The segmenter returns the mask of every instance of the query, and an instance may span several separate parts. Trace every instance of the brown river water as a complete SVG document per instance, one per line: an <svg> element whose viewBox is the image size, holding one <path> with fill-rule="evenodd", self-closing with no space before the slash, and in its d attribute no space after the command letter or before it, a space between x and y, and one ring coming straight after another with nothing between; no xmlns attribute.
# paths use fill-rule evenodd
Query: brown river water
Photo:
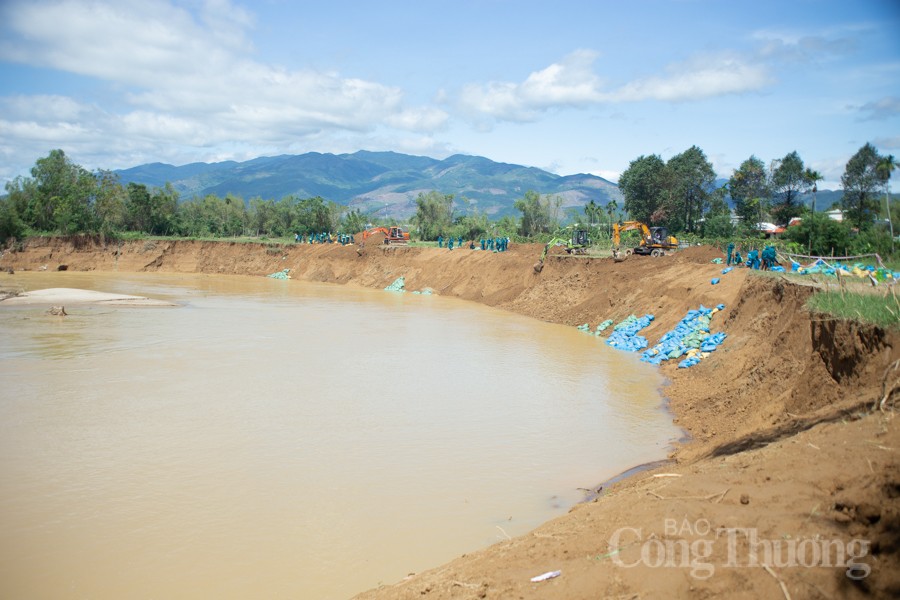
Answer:
<svg viewBox="0 0 900 600"><path fill-rule="evenodd" d="M45 316L46 305L0 307L0 598L343 598L519 534L561 514L584 497L583 490L635 465L663 458L679 433L662 407L658 371L572 327L554 325L454 299L291 281L233 276L77 273L19 273L0 282L29 289L69 287L170 299L177 307L67 306L68 318Z"/></svg>

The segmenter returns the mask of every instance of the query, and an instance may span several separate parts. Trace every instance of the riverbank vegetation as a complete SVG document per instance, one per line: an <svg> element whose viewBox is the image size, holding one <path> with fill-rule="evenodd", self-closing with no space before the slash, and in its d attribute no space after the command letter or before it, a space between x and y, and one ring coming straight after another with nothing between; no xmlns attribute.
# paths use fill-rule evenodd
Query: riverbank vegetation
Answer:
<svg viewBox="0 0 900 600"><path fill-rule="evenodd" d="M681 240L693 243L704 241L720 245L736 240L748 247L772 243L792 253L833 256L876 253L886 258L896 250L891 215L890 177L897 164L893 156L881 156L871 144L865 144L848 162L842 180L843 196L827 208L839 208L840 221L826 215L816 206L817 186L823 175L805 165L796 151L767 165L753 155L734 171L725 185L717 185L713 166L696 145L664 162L659 155L639 156L620 177L623 206L612 200L603 207L592 200L582 207L564 207L563 198L527 190L513 205L520 215L492 219L463 197L434 191L418 194L415 213L405 224L368 214L321 197L268 199L257 196L248 200L232 195L183 198L170 183L158 188L136 183L122 184L114 171L102 170L92 172L72 162L61 149L37 160L30 177L19 177L6 184L6 195L0 199L0 242L42 234L89 234L117 240L127 236L160 236L200 239L292 240L295 234L330 232L356 233L372 225L408 225L414 240L431 241L440 236L470 240L485 237L509 237L516 241L544 242L567 234L559 230L569 227L589 230L593 242L601 249L611 244L612 223L628 219L666 227ZM757 225L768 221L787 229L770 241ZM812 203L808 206L799 199L812 193Z"/></svg>

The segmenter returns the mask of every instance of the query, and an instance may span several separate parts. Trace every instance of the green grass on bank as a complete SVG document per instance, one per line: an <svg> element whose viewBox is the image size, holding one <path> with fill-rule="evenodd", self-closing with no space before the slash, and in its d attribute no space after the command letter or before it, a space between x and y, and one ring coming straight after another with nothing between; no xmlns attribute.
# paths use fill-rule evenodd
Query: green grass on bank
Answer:
<svg viewBox="0 0 900 600"><path fill-rule="evenodd" d="M847 291L820 291L811 296L807 303L809 310L816 313L822 313L843 319L855 320L885 328L895 328L900 327L900 301L892 289L888 292L862 293Z"/></svg>

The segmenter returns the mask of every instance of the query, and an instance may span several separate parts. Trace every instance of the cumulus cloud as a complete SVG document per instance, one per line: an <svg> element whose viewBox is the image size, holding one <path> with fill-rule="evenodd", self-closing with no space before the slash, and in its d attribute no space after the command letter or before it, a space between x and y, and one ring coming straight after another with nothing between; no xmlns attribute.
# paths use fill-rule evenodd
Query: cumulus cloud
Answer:
<svg viewBox="0 0 900 600"><path fill-rule="evenodd" d="M427 133L443 126L449 116L438 108L405 106L403 91L397 87L311 68L289 69L254 59L251 38L254 16L228 0L182 3L167 0L13 0L0 4L0 20L5 33L0 38L0 60L90 77L105 95L106 111L64 96L2 97L4 109L0 135L17 136L20 148L41 144L40 153L46 153L48 137L55 147L70 139L68 132L78 132L82 146L92 143L121 144L129 157L144 150L153 157L189 148L210 149L209 156L225 147L285 150L307 135L313 139L325 132L362 135L382 127Z"/></svg>
<svg viewBox="0 0 900 600"><path fill-rule="evenodd" d="M725 55L699 57L687 62L668 66L664 75L649 77L635 80L605 95L605 100L620 102L650 100L677 102L689 101L731 94L737 94L758 91L771 84L773 80L766 68L761 65L750 63L736 56Z"/></svg>
<svg viewBox="0 0 900 600"><path fill-rule="evenodd" d="M398 129L410 131L435 131L444 127L450 117L446 111L432 107L418 107L403 110L388 117L386 121L389 125Z"/></svg>
<svg viewBox="0 0 900 600"><path fill-rule="evenodd" d="M460 104L468 113L487 115L504 120L519 121L530 121L536 119L542 111L556 107L576 107L598 102L601 98L601 81L593 71L593 64L597 57L597 53L587 50L578 50L546 68L532 73L521 83L495 81L484 84L470 84L463 87Z"/></svg>
<svg viewBox="0 0 900 600"><path fill-rule="evenodd" d="M611 89L605 88L603 80L593 71L598 54L587 50L580 50L569 55L559 62L532 73L522 83L493 81L485 84L470 84L463 88L460 103L468 112L504 120L524 122L536 120L543 112L552 109L649 100L679 102L757 91L771 84L773 80L764 66L751 63L737 56L724 54L699 56L687 62L669 65L663 74L636 79Z"/></svg>

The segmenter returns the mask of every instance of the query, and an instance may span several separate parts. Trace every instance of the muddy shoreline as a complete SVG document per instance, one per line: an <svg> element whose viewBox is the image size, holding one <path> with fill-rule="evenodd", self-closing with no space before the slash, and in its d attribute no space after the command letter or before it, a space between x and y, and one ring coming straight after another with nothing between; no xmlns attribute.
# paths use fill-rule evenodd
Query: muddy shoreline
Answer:
<svg viewBox="0 0 900 600"><path fill-rule="evenodd" d="M677 597L723 595L741 598L776 597L787 589L792 597L895 597L900 594L898 543L900 536L900 436L893 413L895 391L900 394L898 333L852 322L812 317L803 306L813 289L778 278L754 276L741 269L722 276L720 266L709 262L722 253L712 248L691 248L666 258L632 257L620 264L609 259L575 260L551 253L541 274L532 271L540 245L514 245L505 253L408 247L402 248L243 244L227 242L141 241L107 244L95 239L34 238L0 256L1 270L49 270L148 271L263 275L288 269L293 279L382 288L404 275L408 290L426 289L548 321L571 326L650 313L656 320L642 332L652 343L693 308L726 304L710 327L729 336L719 350L690 370L663 363L665 406L688 437L677 443L666 464L625 476L604 488L598 496L530 533L461 557L448 564L362 594L360 598L516 598ZM828 540L846 556L802 555L795 544L792 562L776 552L777 540ZM852 560L868 566L865 578L848 577L850 550L865 541L866 551ZM709 547L710 553L684 556L642 555L652 549ZM709 527L754 533L728 538L731 546L709 535ZM562 576L535 584L529 578L556 569ZM747 559L758 546L769 551L760 561ZM0 274L1 285L14 285L15 275ZM872 410L883 397L889 410ZM818 547L811 541L800 550Z"/></svg>

